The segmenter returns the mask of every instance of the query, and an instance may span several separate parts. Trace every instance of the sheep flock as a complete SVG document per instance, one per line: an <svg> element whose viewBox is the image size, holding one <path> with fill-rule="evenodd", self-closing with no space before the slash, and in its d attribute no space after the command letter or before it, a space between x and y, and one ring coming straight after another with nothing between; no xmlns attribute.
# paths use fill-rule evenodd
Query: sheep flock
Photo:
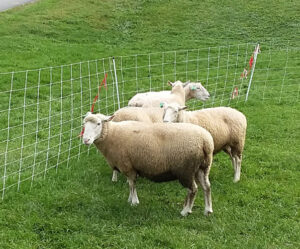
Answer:
<svg viewBox="0 0 300 249"><path fill-rule="evenodd" d="M84 130L82 140L84 144L89 145L94 144L104 157L113 171L112 181L117 181L119 172L126 176L129 186L129 195L128 202L132 205L139 204L136 188L136 181L138 177L144 177L155 182L162 182L178 180L180 184L188 190L181 215L185 216L191 213L199 185L202 189L204 196L204 214L209 216L213 211L209 176L214 154L223 151L228 154L231 159L234 171L234 183L240 180L242 156L245 142L247 123L246 117L238 110L228 107L218 107L192 111L186 111L186 102L191 99L206 101L210 96L208 91L198 82L185 82L177 81L173 83L168 81L173 90L169 91L138 93L129 100L128 106L120 109L110 116L88 112L83 120Z"/></svg>

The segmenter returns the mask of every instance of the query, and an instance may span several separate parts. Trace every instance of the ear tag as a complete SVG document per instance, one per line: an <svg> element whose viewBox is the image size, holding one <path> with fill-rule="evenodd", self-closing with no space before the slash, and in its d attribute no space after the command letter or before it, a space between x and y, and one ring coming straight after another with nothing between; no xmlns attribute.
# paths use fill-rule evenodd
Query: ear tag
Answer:
<svg viewBox="0 0 300 249"><path fill-rule="evenodd" d="M192 86L191 89L192 90L196 90L196 86Z"/></svg>
<svg viewBox="0 0 300 249"><path fill-rule="evenodd" d="M165 103L160 103L160 108L163 108L164 104Z"/></svg>

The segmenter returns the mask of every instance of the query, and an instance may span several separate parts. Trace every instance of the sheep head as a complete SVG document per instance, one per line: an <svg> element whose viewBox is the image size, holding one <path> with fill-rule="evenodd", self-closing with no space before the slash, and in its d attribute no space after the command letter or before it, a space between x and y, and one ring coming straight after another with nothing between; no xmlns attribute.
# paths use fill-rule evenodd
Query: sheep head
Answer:
<svg viewBox="0 0 300 249"><path fill-rule="evenodd" d="M163 122L167 123L174 122L178 122L178 118L179 112L187 108L187 106L180 106L177 104L172 104L162 103L162 108L164 108L163 118Z"/></svg>
<svg viewBox="0 0 300 249"><path fill-rule="evenodd" d="M193 82L186 82L184 85L185 90L189 92L188 97L188 99L195 98L204 101L208 100L210 96L209 92L206 89L200 82L195 83Z"/></svg>
<svg viewBox="0 0 300 249"><path fill-rule="evenodd" d="M83 139L83 143L87 145L90 145L97 139L101 136L102 129L103 127L103 123L106 122L110 121L113 117L114 116L107 116L100 114L93 114L90 112L88 112L85 117L83 121L84 128Z"/></svg>

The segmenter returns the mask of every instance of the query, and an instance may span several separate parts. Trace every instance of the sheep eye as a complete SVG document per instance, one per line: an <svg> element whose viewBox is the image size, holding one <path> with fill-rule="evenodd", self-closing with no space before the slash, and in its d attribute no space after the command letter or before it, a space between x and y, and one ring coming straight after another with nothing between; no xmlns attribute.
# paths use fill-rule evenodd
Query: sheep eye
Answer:
<svg viewBox="0 0 300 249"><path fill-rule="evenodd" d="M102 124L100 123L100 122L96 124L98 125Z"/></svg>

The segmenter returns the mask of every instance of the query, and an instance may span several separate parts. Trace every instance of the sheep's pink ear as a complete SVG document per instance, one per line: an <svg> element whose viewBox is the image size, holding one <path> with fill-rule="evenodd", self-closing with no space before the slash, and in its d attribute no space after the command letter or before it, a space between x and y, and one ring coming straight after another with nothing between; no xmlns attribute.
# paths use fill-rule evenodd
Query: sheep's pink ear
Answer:
<svg viewBox="0 0 300 249"><path fill-rule="evenodd" d="M187 106L180 106L179 108L178 106L178 111L184 110L187 109Z"/></svg>
<svg viewBox="0 0 300 249"><path fill-rule="evenodd" d="M103 122L107 122L111 121L114 117L114 115L110 115L112 116L109 116L103 120Z"/></svg>
<svg viewBox="0 0 300 249"><path fill-rule="evenodd" d="M174 83L173 83L170 81L168 81L168 84L173 87Z"/></svg>

